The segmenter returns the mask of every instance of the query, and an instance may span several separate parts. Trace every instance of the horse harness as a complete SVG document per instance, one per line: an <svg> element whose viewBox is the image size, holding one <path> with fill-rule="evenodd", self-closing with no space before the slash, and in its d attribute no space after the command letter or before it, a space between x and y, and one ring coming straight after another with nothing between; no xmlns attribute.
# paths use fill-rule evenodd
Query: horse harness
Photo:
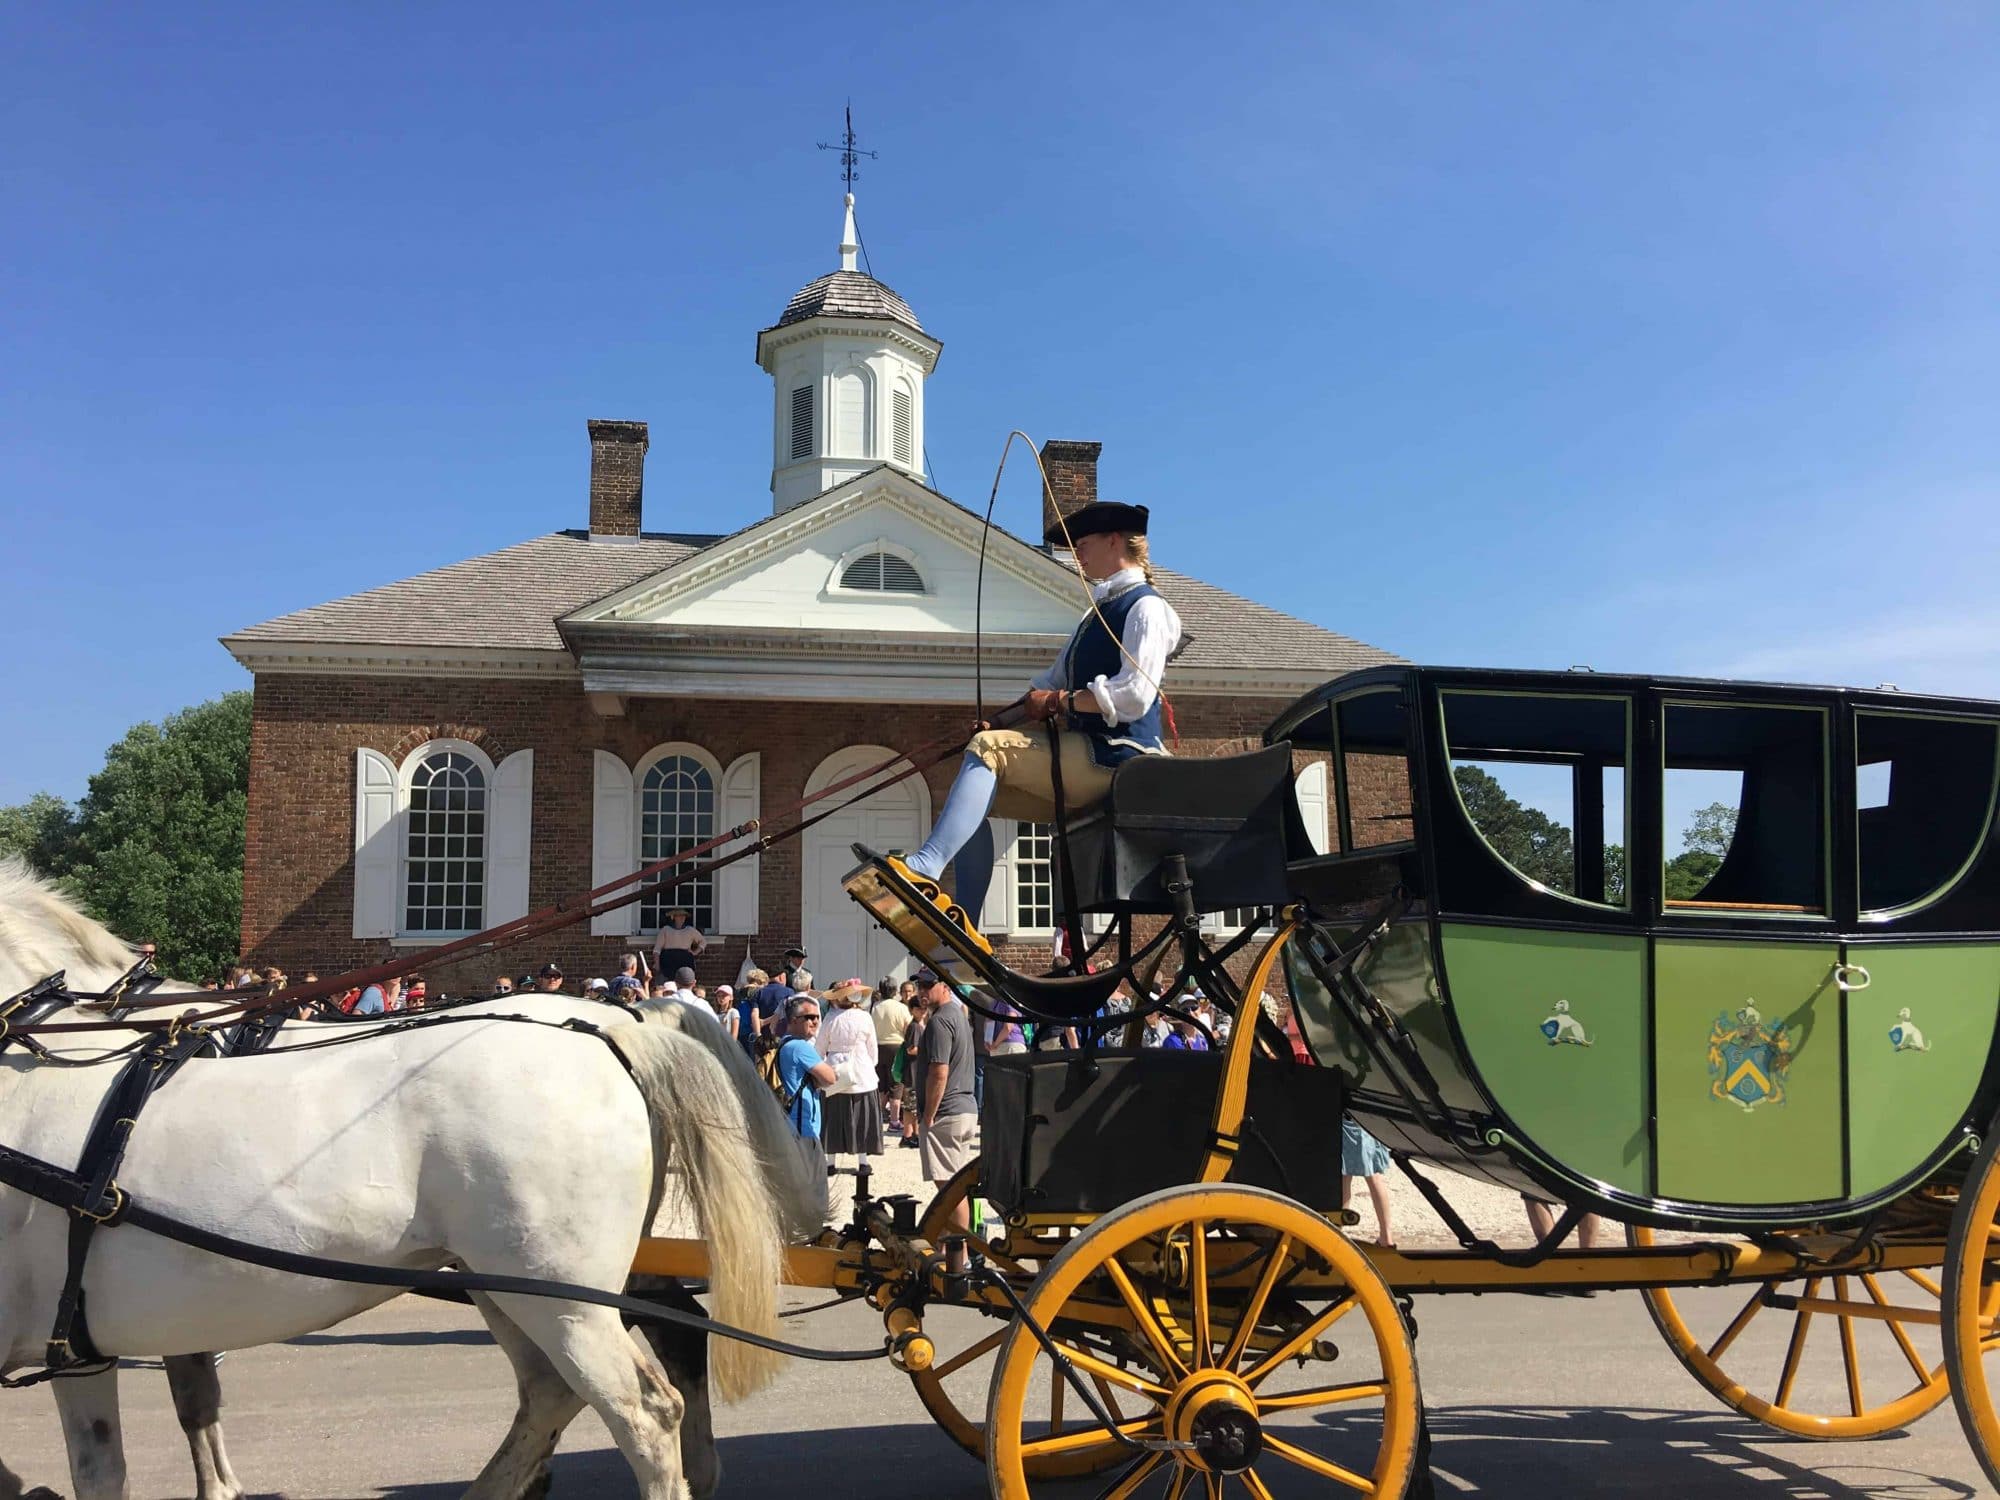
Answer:
<svg viewBox="0 0 2000 1500"><path fill-rule="evenodd" d="M240 1050L227 1044L216 1029L177 1026L148 1034L136 1045L94 1117L76 1168L70 1170L0 1144L0 1183L70 1213L66 1269L42 1369L20 1377L0 1375L0 1388L22 1388L57 1377L94 1375L117 1364L89 1339L82 1282L91 1244L98 1228L127 1225L219 1256L290 1274L401 1290L434 1299L468 1304L474 1291L552 1297L610 1307L635 1321L671 1324L695 1333L727 1337L796 1357L844 1362L886 1357L888 1350L822 1351L729 1327L704 1316L689 1295L655 1290L639 1297L561 1281L457 1271L424 1271L345 1262L262 1246L177 1220L134 1201L115 1178L144 1105L189 1060L202 1054L236 1055L269 1047L270 1032ZM520 1014L474 1016L441 1012L416 1016L287 1050L343 1045L392 1032L486 1020L536 1025L597 1037L630 1076L632 1065L603 1028L576 1017L557 1022ZM56 974L28 993L62 1006L72 1000ZM618 1007L643 1020L635 1007Z"/></svg>

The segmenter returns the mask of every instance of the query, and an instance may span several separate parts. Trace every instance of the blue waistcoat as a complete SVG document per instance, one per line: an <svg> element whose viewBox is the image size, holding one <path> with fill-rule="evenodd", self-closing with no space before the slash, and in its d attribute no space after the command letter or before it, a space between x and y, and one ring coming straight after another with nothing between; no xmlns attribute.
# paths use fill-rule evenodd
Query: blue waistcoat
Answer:
<svg viewBox="0 0 2000 1500"><path fill-rule="evenodd" d="M1100 676L1113 679L1128 665L1120 645L1129 612L1141 599L1159 597L1151 585L1142 583L1103 601L1080 623L1063 656L1063 687L1081 689ZM1153 702L1139 719L1113 727L1096 713L1082 714L1071 721L1074 728L1090 738L1093 758L1098 765L1112 768L1139 754L1163 751L1161 698L1156 694Z"/></svg>

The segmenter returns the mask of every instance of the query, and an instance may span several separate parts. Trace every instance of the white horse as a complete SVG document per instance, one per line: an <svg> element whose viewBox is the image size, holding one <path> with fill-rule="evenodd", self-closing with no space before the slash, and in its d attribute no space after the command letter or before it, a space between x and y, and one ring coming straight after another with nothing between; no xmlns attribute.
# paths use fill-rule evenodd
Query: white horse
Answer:
<svg viewBox="0 0 2000 1500"><path fill-rule="evenodd" d="M344 1261L546 1277L619 1290L670 1161L678 1168L715 1253L714 1303L723 1322L771 1333L785 1229L815 1223L814 1181L768 1097L745 1089L725 1050L676 1025L613 1027L612 1041L511 1022L485 1021L402 1032L321 1050L192 1063L148 1105L118 1178L130 1194L157 1210L252 1241ZM561 1429L586 1401L605 1419L649 1500L682 1494L681 1397L611 1309L539 1298L500 1296L478 1300L516 1371L522 1401L512 1430L467 1494L509 1500L536 1487ZM100 1231L85 1280L91 1338L106 1354L175 1354L272 1342L334 1323L394 1295L378 1289L270 1273L119 1226ZM0 869L0 994L62 966L79 986L100 986L127 967L130 952L37 884ZM0 1362L11 1369L39 1361L61 1279L67 1216L12 1190L0 1188ZM112 1068L51 1069L9 1055L0 1076L0 1141L63 1165L73 1164ZM125 1493L114 1392L109 1375L57 1382L78 1500ZM775 1357L730 1341L715 1350L714 1381L725 1398L747 1394L772 1373ZM0 1500L20 1495L20 1482L0 1470ZM215 1494L238 1493L225 1464Z"/></svg>

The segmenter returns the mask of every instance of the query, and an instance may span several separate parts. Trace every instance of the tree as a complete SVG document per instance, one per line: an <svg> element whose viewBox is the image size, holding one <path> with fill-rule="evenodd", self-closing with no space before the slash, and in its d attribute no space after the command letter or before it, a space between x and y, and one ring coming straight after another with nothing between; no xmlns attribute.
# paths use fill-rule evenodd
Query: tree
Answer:
<svg viewBox="0 0 2000 1500"><path fill-rule="evenodd" d="M1667 862L1664 871L1663 894L1668 901L1697 899L1721 866L1735 835L1738 811L1724 802L1716 802L1695 811L1683 833L1683 852Z"/></svg>
<svg viewBox="0 0 2000 1500"><path fill-rule="evenodd" d="M161 969L188 980L212 974L236 956L241 916L243 839L247 798L251 693L238 691L170 716L162 724L140 723L111 748L76 811L66 884L98 919L129 940L155 942Z"/></svg>
<svg viewBox="0 0 2000 1500"><path fill-rule="evenodd" d="M66 874L73 854L75 832L74 813L67 803L47 792L35 793L27 802L0 809L0 857L17 856L35 872L55 880Z"/></svg>
<svg viewBox="0 0 2000 1500"><path fill-rule="evenodd" d="M1453 768L1460 795L1476 827L1493 849L1514 868L1552 890L1570 894L1574 892L1574 846L1572 830L1510 796L1493 776L1476 766L1463 765Z"/></svg>

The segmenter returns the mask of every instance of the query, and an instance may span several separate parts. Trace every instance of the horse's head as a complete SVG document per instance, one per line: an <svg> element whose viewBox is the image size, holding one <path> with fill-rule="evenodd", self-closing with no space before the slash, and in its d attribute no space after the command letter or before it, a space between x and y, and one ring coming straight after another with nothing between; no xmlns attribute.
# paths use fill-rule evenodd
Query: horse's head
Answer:
<svg viewBox="0 0 2000 1500"><path fill-rule="evenodd" d="M0 858L0 998L16 994L54 972L65 971L70 988L85 991L104 988L129 970L137 958L137 951L90 917L48 881L34 874L20 859Z"/></svg>

